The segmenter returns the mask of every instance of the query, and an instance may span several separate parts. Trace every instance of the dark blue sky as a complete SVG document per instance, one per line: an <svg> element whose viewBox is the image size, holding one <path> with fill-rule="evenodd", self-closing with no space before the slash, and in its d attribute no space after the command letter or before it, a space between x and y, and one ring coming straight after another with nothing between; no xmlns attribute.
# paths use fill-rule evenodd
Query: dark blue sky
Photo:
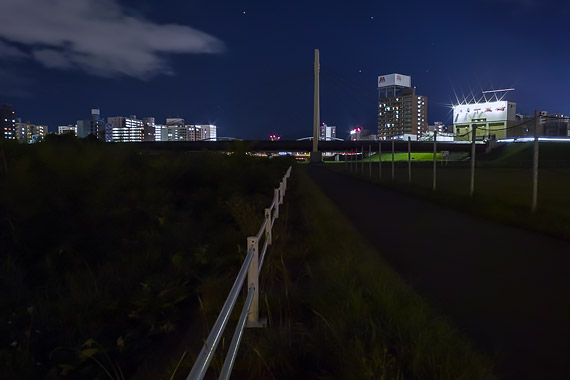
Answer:
<svg viewBox="0 0 570 380"><path fill-rule="evenodd" d="M48 124L51 130L89 116L90 108L99 107L103 117L123 115L154 116L161 123L167 117L183 116L188 123L217 123L219 136L265 138L272 132L291 139L312 134L313 49L319 48L321 55L321 120L336 126L339 138L358 123L372 130L376 128L377 76L394 72L410 75L418 93L429 97L428 121L451 122L449 104L458 96L489 89L516 87L508 99L518 103L518 112L532 113L535 108L570 115L568 63L570 56L568 47L570 7L563 2L524 0L436 1L256 1L174 0L151 1L137 0L4 0L0 3L0 103L11 103L21 118L39 124Z"/></svg>

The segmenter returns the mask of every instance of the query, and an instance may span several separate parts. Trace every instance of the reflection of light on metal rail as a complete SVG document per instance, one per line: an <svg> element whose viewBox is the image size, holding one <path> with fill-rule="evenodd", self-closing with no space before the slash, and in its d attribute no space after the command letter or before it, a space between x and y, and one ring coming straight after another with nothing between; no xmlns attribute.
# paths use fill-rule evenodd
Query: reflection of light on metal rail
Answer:
<svg viewBox="0 0 570 380"><path fill-rule="evenodd" d="M516 138L502 139L496 141L502 143L525 142L530 142L534 141L534 137L524 137L520 138ZM563 142L567 142L570 143L570 138L554 137L539 137L538 140L541 141Z"/></svg>
<svg viewBox="0 0 570 380"><path fill-rule="evenodd" d="M490 93L494 95L496 100L501 101L502 101L509 91L513 91L516 89L514 88L508 88L506 89L492 90L482 91L481 93L485 99L486 100L485 94L486 94ZM498 92L502 92L504 93L499 100L497 93L500 93ZM491 99L492 101L492 96Z"/></svg>
<svg viewBox="0 0 570 380"><path fill-rule="evenodd" d="M483 91L480 93L492 93L508 91L513 91L516 89L512 88L507 88L509 89L492 90Z"/></svg>

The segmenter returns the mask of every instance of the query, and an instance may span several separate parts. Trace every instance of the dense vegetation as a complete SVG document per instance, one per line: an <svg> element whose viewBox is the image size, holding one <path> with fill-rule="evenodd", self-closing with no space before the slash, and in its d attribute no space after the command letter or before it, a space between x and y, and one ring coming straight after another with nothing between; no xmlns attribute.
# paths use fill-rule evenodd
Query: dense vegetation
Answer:
<svg viewBox="0 0 570 380"><path fill-rule="evenodd" d="M242 262L245 239L261 223L264 208L270 203L274 188L291 162L287 159L258 160L241 154L243 147L235 147L238 153L230 156L204 153L137 152L137 146L105 144L63 138L32 146L12 144L0 144L0 342L0 379L23 379L38 378L61 379L132 378L144 359L160 351L164 338L181 332L185 316L196 314L201 305L197 295L200 287L219 278L229 277ZM199 344L202 336L194 336Z"/></svg>
<svg viewBox="0 0 570 380"><path fill-rule="evenodd" d="M0 378L5 379L124 379L185 379L221 307L245 254L245 237L257 231L275 187L292 160L286 159L256 159L243 154L245 147L235 145L231 156L203 153L139 152L136 145L114 145L71 140L51 141L35 146L5 144L0 147L0 289L4 296L0 302ZM268 317L268 328L246 330L232 379L316 378L407 379L475 379L488 377L492 368L486 359L473 352L468 343L401 280L304 174L297 166L261 277L261 315ZM221 344L208 376L218 374L232 331L228 331ZM239 314L234 312L229 330Z"/></svg>

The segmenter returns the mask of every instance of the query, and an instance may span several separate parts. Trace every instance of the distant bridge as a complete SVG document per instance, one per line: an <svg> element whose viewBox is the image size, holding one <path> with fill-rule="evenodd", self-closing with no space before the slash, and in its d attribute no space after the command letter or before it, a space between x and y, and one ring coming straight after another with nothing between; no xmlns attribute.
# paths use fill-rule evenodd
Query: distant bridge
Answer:
<svg viewBox="0 0 570 380"><path fill-rule="evenodd" d="M344 140L339 138L333 137L335 138L329 138L322 140L318 140L321 141L344 141ZM309 137L305 137L297 139L295 140L297 141L301 141L308 140L312 141L314 137L310 136Z"/></svg>

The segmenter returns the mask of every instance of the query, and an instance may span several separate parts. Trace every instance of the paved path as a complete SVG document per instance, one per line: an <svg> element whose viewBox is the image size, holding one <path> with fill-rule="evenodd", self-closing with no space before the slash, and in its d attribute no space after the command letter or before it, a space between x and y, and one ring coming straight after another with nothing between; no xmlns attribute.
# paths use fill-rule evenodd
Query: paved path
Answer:
<svg viewBox="0 0 570 380"><path fill-rule="evenodd" d="M402 276L439 311L446 316L481 349L497 359L498 365L497 373L501 379L570 379L570 243L536 233L492 222L413 198L343 174L334 172L322 166L310 165L309 172L311 177L369 241Z"/></svg>

